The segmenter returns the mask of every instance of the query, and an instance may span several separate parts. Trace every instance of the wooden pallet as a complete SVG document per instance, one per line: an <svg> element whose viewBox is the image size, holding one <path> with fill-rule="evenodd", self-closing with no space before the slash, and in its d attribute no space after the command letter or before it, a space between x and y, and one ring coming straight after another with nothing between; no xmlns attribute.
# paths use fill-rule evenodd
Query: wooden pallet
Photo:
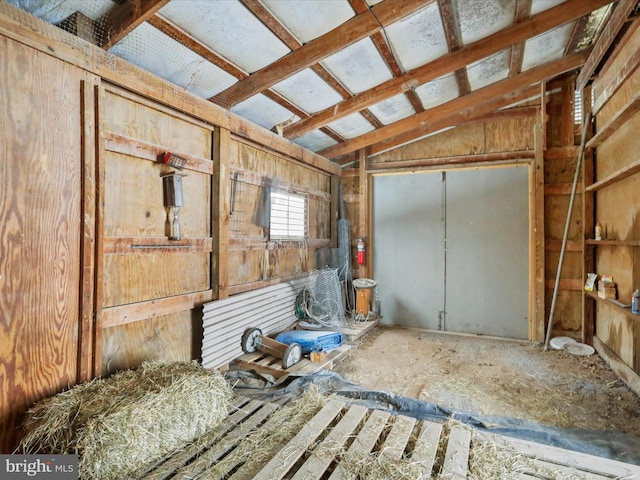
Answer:
<svg viewBox="0 0 640 480"><path fill-rule="evenodd" d="M359 321L351 323L348 327L340 328L326 328L313 329L309 328L309 330L318 331L332 331L342 333L346 342L354 342L373 330L379 323L380 319L379 317L374 319L365 321Z"/></svg>
<svg viewBox="0 0 640 480"><path fill-rule="evenodd" d="M287 369L283 369L282 360L265 353L257 352L242 355L232 362L231 367L237 369L249 371L254 371L271 375L277 379L283 379L290 374L301 375L311 374L323 369L331 370L334 364L345 358L351 347L347 345L343 345L328 353L327 357L319 362L313 362L306 358Z"/></svg>
<svg viewBox="0 0 640 480"><path fill-rule="evenodd" d="M506 446L517 453L531 458L566 478L601 480L615 478L640 479L640 466L633 465L497 435L474 431L460 426L452 427L448 436L443 434L443 425L368 408L358 405L349 405L336 398L332 399L274 454L260 463L256 469L247 468L245 457L224 463L223 459L232 453L248 436L269 424L271 417L282 405L243 398L238 398L234 411L216 428L146 473L141 478L152 480L199 478L216 465L225 467L215 477L236 480L277 480L281 479L310 480L325 478L332 480L357 480L345 466L346 458L350 455L362 458L374 452L378 459L396 461L402 459L417 467L421 472L417 478L427 479L439 472L438 478L460 480L467 478L469 453L474 441L487 441ZM520 470L513 478L532 480L542 478ZM437 473L436 460L439 449L445 453L441 470ZM332 452L339 452L340 457L334 457Z"/></svg>

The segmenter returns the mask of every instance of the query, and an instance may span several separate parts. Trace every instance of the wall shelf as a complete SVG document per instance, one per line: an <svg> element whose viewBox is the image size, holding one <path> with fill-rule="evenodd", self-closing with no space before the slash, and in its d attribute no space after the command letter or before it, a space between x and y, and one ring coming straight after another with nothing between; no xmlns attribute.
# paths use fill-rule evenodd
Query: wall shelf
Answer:
<svg viewBox="0 0 640 480"><path fill-rule="evenodd" d="M626 308L619 306L607 299L600 298L596 292L585 292L585 295L591 298L608 306L616 311L620 312L631 318L640 319L640 314L636 314L632 313L630 308Z"/></svg>
<svg viewBox="0 0 640 480"><path fill-rule="evenodd" d="M605 187L623 179L632 175L640 171L640 160L636 160L635 162L629 164L623 168L620 169L586 187L584 190L588 192L597 190Z"/></svg>
<svg viewBox="0 0 640 480"><path fill-rule="evenodd" d="M584 244L591 245L614 246L640 246L640 240L625 240L603 239L604 240L587 239Z"/></svg>
<svg viewBox="0 0 640 480"><path fill-rule="evenodd" d="M599 126L598 131L586 144L587 148L594 148L600 145L616 131L626 122L638 112L640 108L640 93L636 93L619 111L606 125Z"/></svg>

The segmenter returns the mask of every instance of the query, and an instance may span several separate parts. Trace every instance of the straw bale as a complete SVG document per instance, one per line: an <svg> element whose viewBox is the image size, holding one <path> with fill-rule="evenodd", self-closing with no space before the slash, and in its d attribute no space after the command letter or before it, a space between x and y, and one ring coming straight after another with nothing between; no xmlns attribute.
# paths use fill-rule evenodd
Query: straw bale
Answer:
<svg viewBox="0 0 640 480"><path fill-rule="evenodd" d="M155 463L217 425L227 416L233 395L231 387L219 372L202 368L197 362L173 362L169 363L145 363L137 369L120 372L106 379L98 379L76 386L65 392L39 402L28 412L24 425L25 435L21 443L23 453L78 453L81 479L110 480L134 477Z"/></svg>

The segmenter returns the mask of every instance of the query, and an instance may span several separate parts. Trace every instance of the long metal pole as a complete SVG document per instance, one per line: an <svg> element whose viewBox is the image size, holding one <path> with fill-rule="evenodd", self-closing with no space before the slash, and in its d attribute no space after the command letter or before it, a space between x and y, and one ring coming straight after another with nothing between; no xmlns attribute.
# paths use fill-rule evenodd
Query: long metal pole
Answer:
<svg viewBox="0 0 640 480"><path fill-rule="evenodd" d="M580 147L574 177L571 194L564 231L559 261L553 295L545 341L544 350L548 349L552 328L556 301L557 299L561 273L564 257L571 218L578 180L585 147L586 137L589 126L591 122L591 113L588 113L584 121Z"/></svg>

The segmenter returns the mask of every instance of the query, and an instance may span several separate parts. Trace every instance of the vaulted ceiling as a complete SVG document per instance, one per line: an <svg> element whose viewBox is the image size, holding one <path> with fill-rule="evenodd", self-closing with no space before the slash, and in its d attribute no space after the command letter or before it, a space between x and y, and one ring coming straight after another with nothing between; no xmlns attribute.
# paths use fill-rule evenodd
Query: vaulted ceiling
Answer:
<svg viewBox="0 0 640 480"><path fill-rule="evenodd" d="M578 85L583 87L606 56L607 49L635 8L636 1L582 0L87 0L5 0L49 22L66 29L128 61L317 153L335 159L364 148L372 155L540 95L539 84L563 73L581 69Z"/></svg>

